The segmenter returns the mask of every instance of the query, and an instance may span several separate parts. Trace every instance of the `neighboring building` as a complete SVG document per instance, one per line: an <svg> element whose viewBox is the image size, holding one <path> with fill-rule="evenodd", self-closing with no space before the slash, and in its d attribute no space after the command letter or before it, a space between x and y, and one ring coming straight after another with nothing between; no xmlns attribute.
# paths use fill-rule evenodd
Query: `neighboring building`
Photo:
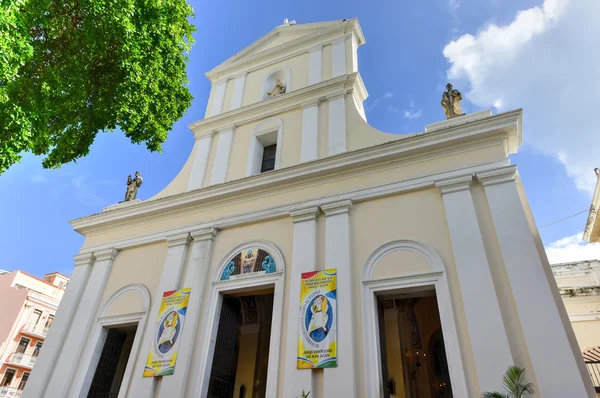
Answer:
<svg viewBox="0 0 600 398"><path fill-rule="evenodd" d="M42 280L19 270L11 272L0 270L0 398L9 397L19 397L27 382L55 315L56 310L66 288L69 278L59 273L46 274Z"/></svg>
<svg viewBox="0 0 600 398"><path fill-rule="evenodd" d="M600 242L600 221L597 216L598 209L600 208L600 171L597 167L594 170L597 180L596 185L584 231L583 239L591 243Z"/></svg>
<svg viewBox="0 0 600 398"><path fill-rule="evenodd" d="M516 167L510 164L509 154L516 153L522 141L521 110L494 115L489 111L460 116L427 126L422 134L388 135L368 125L362 103L368 95L358 71L357 48L366 42L357 19L300 25L288 21L207 73L212 85L205 118L190 125L196 139L189 158L176 178L154 198L117 203L100 213L71 221L74 229L86 238L76 258L70 284L37 366L26 387L24 397L145 397L292 398L306 390L314 397L374 398L379 397L479 397L483 391L500 390L504 372L512 363L524 367L540 398L591 397L595 394L538 233ZM187 311L160 310L163 293L191 287ZM301 280L312 285L315 270L332 282L336 268L337 291L318 294L301 288ZM149 352L168 368L173 352L178 351L173 375L152 378L155 368L146 366ZM337 366L302 370L317 361L329 361L337 349ZM381 79L408 79L401 72ZM456 105L457 91L444 94ZM462 113L457 105L446 112ZM306 348L299 352L299 338Z"/></svg>
<svg viewBox="0 0 600 398"><path fill-rule="evenodd" d="M551 266L568 314L585 361L597 392L600 392L600 260L591 260L557 264Z"/></svg>

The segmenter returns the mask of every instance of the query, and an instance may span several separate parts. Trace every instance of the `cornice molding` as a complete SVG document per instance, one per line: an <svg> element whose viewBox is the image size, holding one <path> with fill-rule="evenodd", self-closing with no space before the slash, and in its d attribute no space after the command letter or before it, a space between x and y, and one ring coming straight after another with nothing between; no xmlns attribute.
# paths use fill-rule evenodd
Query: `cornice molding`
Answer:
<svg viewBox="0 0 600 398"><path fill-rule="evenodd" d="M516 176L516 165L511 165L503 168L486 172L478 173L476 175L477 179L485 187L501 184L515 182Z"/></svg>
<svg viewBox="0 0 600 398"><path fill-rule="evenodd" d="M457 192L466 191L470 190L472 184L473 178L472 174L467 176L463 176L456 178L449 179L437 181L435 183L436 187L440 190L441 194L444 195Z"/></svg>
<svg viewBox="0 0 600 398"><path fill-rule="evenodd" d="M92 231L96 232L108 225L146 217L156 218L157 213L173 211L180 213L183 207L194 206L215 200L220 201L234 197L238 198L244 194L278 187L321 177L325 175L332 176L343 173L355 172L362 167L374 167L378 164L392 162L412 162L425 160L499 144L497 140L506 140L505 136L515 129L514 121L520 116L520 110L509 113L493 116L488 119L454 129L448 129L425 134L418 134L375 146L332 156L280 169L269 173L256 175L171 196L147 201L129 209L110 211L69 221L75 230L85 235Z"/></svg>
<svg viewBox="0 0 600 398"><path fill-rule="evenodd" d="M358 72L344 75L309 86L272 98L251 104L192 123L188 127L197 137L201 136L211 131L222 131L234 125L238 125L248 123L257 120L267 118L292 109L299 108L305 103L320 100L324 100L329 96L337 94L341 95L351 93L356 90L363 91L364 86Z"/></svg>
<svg viewBox="0 0 600 398"><path fill-rule="evenodd" d="M310 49L318 45L324 45L328 44L339 36L355 35L359 46L366 42L358 21L355 18L350 20L339 21L334 25L328 28L324 28L315 32L290 41L277 46L251 55L246 55L253 50L258 48L272 38L288 30L298 30L300 24L293 28L282 26L277 27L273 30L247 47L205 74L209 80L213 83L219 80L225 79L241 72L240 69L245 69L249 72L260 68L264 66L268 59L277 58L272 61L277 62L305 53L308 53ZM306 29L312 28L307 26Z"/></svg>
<svg viewBox="0 0 600 398"><path fill-rule="evenodd" d="M326 197L305 201L301 204L289 205L288 204L248 213L234 215L217 220L204 223L200 225L196 224L182 227L172 230L157 232L142 236L121 239L94 247L81 249L82 254L109 247L120 249L130 248L152 243L167 241L167 236L172 236L178 234L184 234L194 230L210 228L224 229L259 222L288 217L293 209L315 207L350 199L354 203L401 193L434 187L435 181L443 179L457 177L494 169L505 166L505 161L500 161L424 176L389 184L362 189Z"/></svg>

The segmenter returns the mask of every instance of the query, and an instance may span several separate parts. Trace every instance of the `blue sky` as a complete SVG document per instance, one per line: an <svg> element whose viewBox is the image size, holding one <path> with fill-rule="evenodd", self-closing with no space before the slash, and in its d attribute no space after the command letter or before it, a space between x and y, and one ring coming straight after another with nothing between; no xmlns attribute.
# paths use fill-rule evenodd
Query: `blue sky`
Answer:
<svg viewBox="0 0 600 398"><path fill-rule="evenodd" d="M99 212L103 207L123 200L127 175L139 170L145 179L138 195L143 200L157 193L179 172L193 146L193 136L186 125L203 117L210 88L204 73L268 32L287 18L303 23L358 17L368 43L359 49L359 69L369 93L365 106L370 124L383 131L400 134L423 131L424 125L444 119L439 100L448 78L465 94L463 109L468 113L495 107L494 112L524 107L524 146L511 160L518 165L538 225L543 225L588 208L594 186L595 132L590 113L597 109L600 101L593 95L599 87L600 75L595 69L600 29L584 22L600 18L600 8L596 1L538 0L442 0L396 1L234 1L192 2L197 15L194 21L198 31L188 66L190 88L195 98L187 113L173 128L162 154L150 153L142 146L133 145L118 131L98 136L88 157L57 170L42 170L40 157L28 156L0 177L0 250L0 269L21 269L36 275L57 271L69 274L83 238L72 230L67 220ZM540 230L545 245L550 245L555 262L600 254L597 245L584 245L576 235L583 231L586 214Z"/></svg>

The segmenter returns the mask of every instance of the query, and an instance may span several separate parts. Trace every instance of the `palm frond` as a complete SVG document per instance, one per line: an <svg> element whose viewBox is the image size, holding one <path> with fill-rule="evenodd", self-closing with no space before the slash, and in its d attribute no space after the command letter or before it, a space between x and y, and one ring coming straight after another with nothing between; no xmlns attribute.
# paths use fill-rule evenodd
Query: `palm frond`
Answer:
<svg viewBox="0 0 600 398"><path fill-rule="evenodd" d="M511 398L507 395L502 393L496 392L487 392L483 394L482 398Z"/></svg>

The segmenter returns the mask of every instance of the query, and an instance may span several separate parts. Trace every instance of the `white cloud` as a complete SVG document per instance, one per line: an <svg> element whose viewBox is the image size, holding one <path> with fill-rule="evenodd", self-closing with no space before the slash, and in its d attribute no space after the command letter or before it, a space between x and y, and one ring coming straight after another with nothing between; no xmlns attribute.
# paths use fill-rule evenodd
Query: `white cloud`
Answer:
<svg viewBox="0 0 600 398"><path fill-rule="evenodd" d="M600 243L588 243L582 240L583 233L579 233L574 235L566 237L552 243L545 247L547 255L551 264L588 260L600 259Z"/></svg>
<svg viewBox="0 0 600 398"><path fill-rule="evenodd" d="M460 6L460 0L448 0L448 5L450 9L451 10L453 11L459 8Z"/></svg>
<svg viewBox="0 0 600 398"><path fill-rule="evenodd" d="M394 98L395 94L394 92L385 92L383 96L384 98L389 100L390 99Z"/></svg>
<svg viewBox="0 0 600 398"><path fill-rule="evenodd" d="M388 107L386 108L388 112L393 113L397 113L401 110L393 105L388 105Z"/></svg>
<svg viewBox="0 0 600 398"><path fill-rule="evenodd" d="M600 51L600 0L545 0L542 5L517 12L513 21L509 25L500 26L493 24L486 25L476 34L466 34L446 45L443 52L450 65L447 74L457 89L462 86L467 99L479 107L488 108L495 107L499 112L524 107L524 141L545 153L555 157L563 163L569 176L573 178L578 188L591 194L595 185L594 167L600 166L597 156L597 143L598 132L596 116L600 107Z"/></svg>
<svg viewBox="0 0 600 398"><path fill-rule="evenodd" d="M412 120L420 118L422 115L422 109L415 110L415 104L413 100L409 100L409 109L404 109L403 112L403 116L405 119Z"/></svg>
<svg viewBox="0 0 600 398"><path fill-rule="evenodd" d="M370 112L376 108L380 101L379 99L375 99L372 103L365 105L365 110L368 112Z"/></svg>
<svg viewBox="0 0 600 398"><path fill-rule="evenodd" d="M404 110L404 118L407 119L411 120L420 118L422 115L422 109L418 109L420 110L414 111Z"/></svg>

